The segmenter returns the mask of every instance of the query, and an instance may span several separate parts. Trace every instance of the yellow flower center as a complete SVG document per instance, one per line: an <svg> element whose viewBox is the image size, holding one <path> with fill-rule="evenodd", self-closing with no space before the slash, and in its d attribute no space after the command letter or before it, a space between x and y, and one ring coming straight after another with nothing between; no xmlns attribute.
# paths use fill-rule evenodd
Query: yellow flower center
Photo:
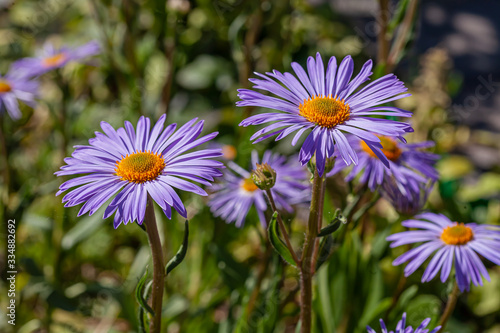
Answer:
<svg viewBox="0 0 500 333"><path fill-rule="evenodd" d="M142 183L156 179L163 171L166 165L165 161L161 156L161 154L155 154L148 151L146 152L138 152L124 156L121 160L116 162L116 166L115 173L123 180L136 183Z"/></svg>
<svg viewBox="0 0 500 333"><path fill-rule="evenodd" d="M346 104L344 100L340 100L330 95L326 96L320 96L315 96L306 100L301 104L299 106L299 113L309 121L325 128L332 128L347 121L350 115L350 109L348 104Z"/></svg>
<svg viewBox="0 0 500 333"><path fill-rule="evenodd" d="M258 188L253 181L251 177L250 177L241 181L240 187L244 189L245 191L249 192L253 192L257 190L258 190Z"/></svg>
<svg viewBox="0 0 500 333"><path fill-rule="evenodd" d="M453 226L449 226L444 229L441 235L441 239L448 245L463 245L469 242L473 239L474 235L472 230L470 227L466 226L462 223L457 223Z"/></svg>
<svg viewBox="0 0 500 333"><path fill-rule="evenodd" d="M237 151L235 147L231 145L224 145L222 148L222 153L224 157L225 158L229 160L233 160L236 156L237 155Z"/></svg>
<svg viewBox="0 0 500 333"><path fill-rule="evenodd" d="M10 92L12 89L11 85L6 81L4 80L0 80L0 93Z"/></svg>
<svg viewBox="0 0 500 333"><path fill-rule="evenodd" d="M380 142L382 146L382 153L390 160L394 162L398 160L402 153L402 151L399 147L397 142L389 137L381 136L376 136L381 140ZM361 148L372 157L379 158L375 154L365 142L361 140Z"/></svg>
<svg viewBox="0 0 500 333"><path fill-rule="evenodd" d="M51 67L60 66L67 58L65 54L64 53L60 53L53 56L45 58L42 61L42 65L45 67Z"/></svg>

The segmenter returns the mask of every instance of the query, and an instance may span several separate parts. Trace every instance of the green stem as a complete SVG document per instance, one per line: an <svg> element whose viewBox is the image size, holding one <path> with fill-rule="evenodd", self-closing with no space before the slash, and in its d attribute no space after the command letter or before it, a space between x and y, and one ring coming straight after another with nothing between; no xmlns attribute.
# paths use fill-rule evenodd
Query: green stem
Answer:
<svg viewBox="0 0 500 333"><path fill-rule="evenodd" d="M312 194L308 226L306 233L301 261L300 272L300 278L301 300L300 309L301 331L303 333L307 333L311 332L312 320L312 274L311 267L315 241L318 231L318 220L321 215L320 208L325 197L321 197L321 196L324 177L320 177L316 168L315 168L313 180Z"/></svg>
<svg viewBox="0 0 500 333"><path fill-rule="evenodd" d="M436 333L442 333L445 328L447 322L454 310L459 296L460 295L460 291L457 283L455 280L454 285L452 291L449 296L445 309L440 319L439 324L441 327L439 331Z"/></svg>
<svg viewBox="0 0 500 333"><path fill-rule="evenodd" d="M278 224L285 240L286 245L297 265L300 265L300 261L293 248L289 239L289 237L284 224L282 220L281 216L278 211L271 191L267 190L265 191L269 199L273 212L278 212L277 219Z"/></svg>
<svg viewBox="0 0 500 333"><path fill-rule="evenodd" d="M162 306L162 302L164 290L165 270L162 248L155 217L153 201L148 194L147 204L144 222L152 254L153 264L153 274L152 297L152 306L154 313L153 319L150 326L150 333L161 333Z"/></svg>

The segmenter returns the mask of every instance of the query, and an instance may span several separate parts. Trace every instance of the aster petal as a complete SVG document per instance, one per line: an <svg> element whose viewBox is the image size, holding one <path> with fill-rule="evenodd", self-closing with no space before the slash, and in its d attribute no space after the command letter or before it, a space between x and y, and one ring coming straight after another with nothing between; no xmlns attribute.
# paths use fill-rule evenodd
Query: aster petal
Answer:
<svg viewBox="0 0 500 333"><path fill-rule="evenodd" d="M315 95L316 93L309 79L309 78L303 68L297 63L292 61L291 66L294 71L302 84L306 89L311 97Z"/></svg>
<svg viewBox="0 0 500 333"><path fill-rule="evenodd" d="M350 80L353 73L354 67L354 63L351 56L347 55L342 61L339 67L338 72L336 77L335 90L335 96L339 96L347 86Z"/></svg>

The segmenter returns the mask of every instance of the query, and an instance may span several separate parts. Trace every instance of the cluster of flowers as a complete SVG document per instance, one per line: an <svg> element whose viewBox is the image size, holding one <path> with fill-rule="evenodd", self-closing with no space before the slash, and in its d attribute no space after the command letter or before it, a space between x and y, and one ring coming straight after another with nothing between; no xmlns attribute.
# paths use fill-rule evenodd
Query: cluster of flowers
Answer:
<svg viewBox="0 0 500 333"><path fill-rule="evenodd" d="M204 121L191 120L176 131L176 124L165 125L165 114L152 126L150 119L141 116L135 129L129 121L116 130L106 122L100 123L103 133L97 132L87 145L77 146L71 157L65 159L66 164L56 174L60 176L86 174L62 183L58 195L74 187L63 199L66 207L83 204L78 215L93 214L111 198L102 218L114 217L114 227L131 222L143 223L148 195L158 204L169 219L172 215L172 207L183 217L187 218L187 211L175 189L206 196L207 192L193 182L209 186L219 177L219 182L215 184L208 204L214 215L241 228L250 209L254 206L262 225L266 226L265 213L267 206L263 193L252 180L252 168L260 162L268 165L277 173L272 191L278 209L291 212L294 204L307 203L310 198L309 174L303 166L314 157L315 173L320 177L334 175L353 165L346 177L347 182L356 179L372 191L381 191L400 213L414 215L422 209L432 185L439 178L434 166L439 156L420 150L433 146L432 142L406 143L404 134L414 131L408 123L387 119L382 117L412 117L410 112L384 104L408 96L406 87L394 74L388 74L360 88L371 77L372 61L367 62L353 79L354 63L349 55L338 64L335 57L330 58L326 69L319 53L307 60L307 72L297 63L290 64L296 75L275 71L257 75L261 78L251 80L255 88L269 92L276 96L269 96L250 89L240 89L238 106L255 106L279 111L254 115L241 122L241 126L272 123L256 132L251 138L255 143L274 136L278 141L296 132L291 142L294 146L304 133L308 133L298 155L288 158L266 150L261 160L255 150L251 157L252 167L249 171L228 160L228 169L223 173L224 163L213 159L223 156L224 149L214 148L191 151L216 137L216 132L200 137ZM482 277L489 279L487 271L478 254L500 266L500 228L495 226L457 223L440 214L422 213L415 218L402 222L402 227L419 229L394 234L388 237L392 247L415 243L423 243L395 259L394 266L410 261L405 270L407 277L415 271L432 255L421 282L431 281L441 269L441 280L445 283L454 268L459 290L468 290L471 284L482 285ZM37 85L33 78L67 63L97 53L99 49L94 42L74 50L46 48L39 57L20 60L14 64L8 74L0 79L0 105L15 119L20 116L17 100L33 104ZM396 328L397 332L427 332L428 319L414 331L411 327L405 328L405 315ZM330 171L324 166L333 159L335 164ZM387 332L385 324L381 322L383 332Z"/></svg>
<svg viewBox="0 0 500 333"><path fill-rule="evenodd" d="M54 48L52 44L46 43L42 49L38 51L35 57L21 59L13 63L7 73L3 76L0 75L0 114L7 112L13 120L21 118L21 114L18 100L34 108L36 98L38 94L38 83L36 78L52 70L62 67L72 61L76 61L100 53L100 46L95 40L84 45L74 49L64 47L60 49Z"/></svg>

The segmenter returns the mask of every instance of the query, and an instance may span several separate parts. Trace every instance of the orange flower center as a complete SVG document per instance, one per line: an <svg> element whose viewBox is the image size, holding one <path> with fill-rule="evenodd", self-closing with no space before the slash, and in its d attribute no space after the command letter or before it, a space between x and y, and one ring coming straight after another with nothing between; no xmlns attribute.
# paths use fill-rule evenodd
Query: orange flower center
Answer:
<svg viewBox="0 0 500 333"><path fill-rule="evenodd" d="M0 93L10 92L12 89L11 85L6 81L4 80L0 80Z"/></svg>
<svg viewBox="0 0 500 333"><path fill-rule="evenodd" d="M236 156L237 155L237 151L235 147L231 145L224 145L222 148L222 153L224 157L225 158L229 160L233 160Z"/></svg>
<svg viewBox="0 0 500 333"><path fill-rule="evenodd" d="M394 162L398 160L402 152L398 145L396 141L388 137L382 136L376 136L381 140L380 142L382 146L382 153L390 160ZM379 158L375 154L365 142L361 140L361 148L372 157Z"/></svg>
<svg viewBox="0 0 500 333"><path fill-rule="evenodd" d="M241 181L240 187L244 189L245 191L249 192L253 192L257 190L258 190L258 188L253 181L251 177L250 177Z"/></svg>
<svg viewBox="0 0 500 333"><path fill-rule="evenodd" d="M348 104L346 104L344 100L340 100L330 95L326 96L320 96L315 96L306 100L301 104L299 106L299 113L309 121L325 128L332 128L347 121L350 115L350 109Z"/></svg>
<svg viewBox="0 0 500 333"><path fill-rule="evenodd" d="M469 242L473 239L474 235L472 230L470 227L466 226L462 223L457 223L453 226L449 226L444 229L441 235L441 239L448 245L463 245Z"/></svg>
<svg viewBox="0 0 500 333"><path fill-rule="evenodd" d="M67 58L65 54L64 53L60 53L53 56L45 58L42 61L42 65L45 67L51 67L60 66Z"/></svg>
<svg viewBox="0 0 500 333"><path fill-rule="evenodd" d="M138 152L124 156L121 160L116 162L116 166L115 173L123 180L136 183L142 183L154 180L162 173L166 165L165 161L161 156L161 154L155 154L148 151L146 152Z"/></svg>

